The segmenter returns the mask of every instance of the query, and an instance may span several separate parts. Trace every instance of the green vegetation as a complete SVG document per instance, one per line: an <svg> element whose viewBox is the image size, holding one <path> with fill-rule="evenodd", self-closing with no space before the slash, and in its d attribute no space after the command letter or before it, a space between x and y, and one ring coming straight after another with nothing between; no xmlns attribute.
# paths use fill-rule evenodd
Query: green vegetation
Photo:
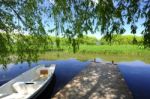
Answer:
<svg viewBox="0 0 150 99"><path fill-rule="evenodd" d="M49 49L46 53L40 54L39 60L40 59L53 60L57 59L61 59L76 58L83 61L86 60L93 59L97 57L101 58L107 61L111 61L113 60L118 62L121 61L130 61L139 60L143 61L147 63L150 63L150 49L148 48L144 48L144 47L141 43L142 39L143 41L142 37L135 36L131 35L123 35L125 36L119 35L114 35L112 39L112 43L110 46L109 44L103 36L100 40L99 40L93 37L86 37L88 36L82 37L85 39L81 39L82 44L81 42L80 48L77 53L73 53L73 48L66 45L66 43L64 43L68 40L64 38L60 38L60 42L62 46L60 46L61 50L57 51L58 48L55 46L53 46L54 51L49 51ZM137 42L135 43L133 43L133 41L135 38ZM57 39L54 37L50 37L54 40Z"/></svg>
<svg viewBox="0 0 150 99"><path fill-rule="evenodd" d="M15 52L10 56L19 56L15 54L19 54L20 57L15 57L20 59L16 60L20 62L26 61L30 62L31 58L34 61L41 59L51 60L62 59L76 58L83 61L86 60L93 59L97 57L101 58L107 61L111 61L113 60L118 62L119 61L124 61L141 60L145 62L150 63L150 52L149 48L144 48L144 47L141 43L143 39L144 38L136 36L130 35L113 35L112 37L111 46L109 43L106 39L107 38L103 37L99 40L94 37L84 36L83 37L83 38L75 40L80 42L79 50L75 53L73 53L73 48L70 46L73 46L69 43L67 38L60 37L48 36L46 37L48 38L46 46L42 43L39 41L41 40L37 41L36 42L38 36L36 37L37 36L23 35L26 37L20 38L22 36L17 34L11 36L12 42L11 46L8 47L14 47L15 50L19 52L15 53ZM39 55L39 59L38 56L29 56L32 54L27 54L29 53L33 53L38 52L34 50L38 50L36 48L37 46L39 50L37 51L41 52ZM34 48L30 48L31 46L27 46L28 43L24 42L22 42L22 39L31 40L29 41L32 46ZM133 40L136 39L136 43L133 43ZM57 40L59 44L56 44L55 41ZM21 46L21 43L24 43L24 46ZM5 60L8 62L9 62L9 60ZM32 38L33 39L28 39L28 38ZM38 54L34 54L32 55L37 55ZM3 35L4 37L7 35ZM45 49L42 48L45 47ZM33 40L34 40L36 41L32 41Z"/></svg>
<svg viewBox="0 0 150 99"><path fill-rule="evenodd" d="M150 63L150 50L148 49L144 49L140 47L142 46L134 45L103 45L82 45L81 44L80 49L77 53L74 54L71 50L68 50L68 47L63 47L64 49L64 51L60 51L50 52L49 51L44 54L41 54L39 58L40 59L47 59L45 60L51 59L49 60L61 59L76 58L83 61L86 60L92 59L97 58L95 57L101 58L107 61L111 61L113 60L118 62L121 61L130 61L139 60L143 61L147 63Z"/></svg>
<svg viewBox="0 0 150 99"><path fill-rule="evenodd" d="M93 37L86 37L88 36L83 37L82 41L81 42L80 48L77 53L74 54L72 50L73 50L73 48L66 45L65 42L68 40L64 38L60 38L60 44L61 42L63 46L61 46L59 47L63 50L57 51L57 46L53 46L53 51L49 51L49 49L47 52L40 55L39 59L44 59L48 60L48 59L52 60L61 59L76 58L83 61L86 60L93 59L97 57L101 58L107 61L111 61L113 60L118 62L121 61L128 61L141 60L145 62L150 63L150 53L149 48L144 48L144 47L141 43L142 39L143 41L142 37L135 36L131 35L123 35L125 36L118 35L114 35L112 39L112 43L110 46L109 44L103 36L100 40L99 40ZM137 42L135 43L133 43L133 41L135 38ZM54 40L57 39L54 37L50 37Z"/></svg>
<svg viewBox="0 0 150 99"><path fill-rule="evenodd" d="M141 60L145 62L150 63L150 52L149 48L144 48L144 47L141 43L143 39L141 37L130 35L114 35L112 39L111 46L109 43L106 39L107 38L103 37L99 40L94 37L85 36L81 39L77 39L80 43L79 50L75 53L73 53L73 48L70 46L73 46L69 43L67 38L63 38L63 37L60 38L52 36L47 36L48 38L46 51L47 52L43 51L44 44L39 41L34 41L34 43L31 41L31 43L32 47L35 47L33 51L32 48L31 48L26 45L28 43L20 41L23 39L17 39L20 38L20 35L14 35L10 37L14 40L14 39L16 40L11 43L14 44L10 47L14 47L17 52L18 50L18 53L12 53L12 55L17 56L16 54L20 54L20 57L16 57L20 59L16 60L20 62L26 61L30 62L31 58L34 61L41 59L51 60L62 59L76 58L83 61L86 60L93 59L97 57L101 58L107 61L113 61L111 60L118 61L124 61ZM30 54L25 54L28 53L33 53L38 52L34 50L38 50L35 48L38 47L39 47L39 51L42 53L39 54L39 58L37 59L38 56L30 56ZM37 37L35 37L27 35L24 37L29 38L33 38L35 39L30 39L28 40L36 40ZM58 44L54 43L57 39L59 42L59 47ZM23 43L27 46L23 46L22 46L18 44ZM133 43L133 41L135 38L137 42L135 43ZM21 46L24 50L20 50ZM9 62L9 60L7 60L5 61ZM38 55L36 54L35 54L33 55ZM27 59L29 58L30 60Z"/></svg>
<svg viewBox="0 0 150 99"><path fill-rule="evenodd" d="M143 45L142 42L143 44L143 37L142 36L128 35L112 35L112 37L111 42L107 41L107 37L106 36L102 37L100 41L102 45L103 44L105 45L108 44L112 44L119 45L126 44L130 44Z"/></svg>
<svg viewBox="0 0 150 99"><path fill-rule="evenodd" d="M90 42L86 41L88 38L84 41L82 41L82 38L89 33L95 33L100 32L104 36L109 43L112 42L112 37L113 39L114 34L123 34L125 31L125 27L128 23L130 26L132 34L136 34L137 27L136 24L140 18L144 22L140 24L143 26L143 30L141 34L143 35L142 46L143 44L145 48L150 46L150 9L149 4L150 6L150 0L0 0L0 32L4 32L0 34L0 62L6 65L11 56L15 54L18 58L18 61L33 61L37 59L39 53L43 52L50 49L54 49L52 45L56 45L57 48L61 49L60 36L67 39L66 45L71 48L74 53L79 49L79 44L83 42L85 44L91 45L96 42ZM50 33L54 33L57 39L53 42L49 42L49 37L48 37ZM14 35L16 35L17 39L11 39L14 32L14 30L18 32ZM133 41L134 44L139 43L136 38ZM25 35L28 34L28 36Z"/></svg>

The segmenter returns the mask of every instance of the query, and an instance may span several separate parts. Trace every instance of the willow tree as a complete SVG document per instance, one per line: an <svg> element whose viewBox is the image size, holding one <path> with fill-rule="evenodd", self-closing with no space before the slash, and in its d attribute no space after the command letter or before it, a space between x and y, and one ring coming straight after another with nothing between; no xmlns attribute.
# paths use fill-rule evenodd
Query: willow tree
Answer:
<svg viewBox="0 0 150 99"><path fill-rule="evenodd" d="M63 35L68 37L71 42L75 47L74 41L75 43L75 38L79 38L83 37L84 34L99 32L106 37L106 41L107 40L111 43L112 38L112 34L122 34L126 31L125 30L124 26L129 23L131 31L132 34L136 34L137 29L136 25L139 19L144 19L143 23L140 23L144 26L144 30L142 32L144 38L144 42L143 43L145 47L150 47L150 25L149 27L150 19L150 1L148 0L54 0L52 4L51 2L51 7L52 15L54 18L55 26L55 30L60 32L57 33L63 33Z"/></svg>
<svg viewBox="0 0 150 99"><path fill-rule="evenodd" d="M148 0L0 0L0 31L4 33L0 33L0 57L1 55L0 61L3 61L4 65L8 60L10 55L14 53L18 57L19 61L27 60L27 61L36 59L39 52L44 51L48 44L47 39L47 35L50 33L56 33L56 37L62 36L68 38L69 41L75 52L79 47L79 42L78 38L82 38L84 34L85 35L89 33L94 33L99 32L107 37L107 40L111 42L112 34L118 34L116 33L122 34L125 32L124 25L128 23L131 27L131 33L135 34L137 28L136 24L139 19L143 18L144 20L143 24L144 28L142 32L144 39L143 43L146 47L150 47L150 1ZM56 42L59 48L60 41L57 37ZM14 29L18 33L13 33Z"/></svg>
<svg viewBox="0 0 150 99"><path fill-rule="evenodd" d="M6 64L11 60L12 56L13 55L17 56L18 61L25 61L36 60L37 58L38 53L42 51L41 49L45 48L48 42L47 41L47 34L44 28L44 25L42 21L42 17L44 14L45 6L43 9L42 6L43 2L38 0L0 0L0 44L0 61L2 64Z"/></svg>

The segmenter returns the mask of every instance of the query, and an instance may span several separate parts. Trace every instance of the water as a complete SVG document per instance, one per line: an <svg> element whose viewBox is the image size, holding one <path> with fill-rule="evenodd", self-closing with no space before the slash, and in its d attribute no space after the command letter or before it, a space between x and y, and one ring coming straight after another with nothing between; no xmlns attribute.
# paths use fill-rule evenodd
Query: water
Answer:
<svg viewBox="0 0 150 99"><path fill-rule="evenodd" d="M133 95L134 99L150 99L150 64L146 64L140 61L136 61L132 62L123 62L119 63L119 68L124 77L126 82L127 82L127 84Z"/></svg>
<svg viewBox="0 0 150 99"><path fill-rule="evenodd" d="M32 63L30 67L27 62L16 64L9 64L7 65L7 69L5 70L1 68L0 69L0 83L1 85L12 79L22 73L38 65L39 64L43 64L47 65L51 64L55 64L57 65L56 68L54 76L52 82L53 83L49 85L49 90L48 87L45 91L44 95L44 99L48 99L51 95L53 95L66 85L67 83L83 69L91 62L86 61L88 62L81 62L77 60L73 59L69 59L71 60L66 60L50 61L46 61L42 60L37 62L38 63ZM42 97L43 99L43 96Z"/></svg>
<svg viewBox="0 0 150 99"><path fill-rule="evenodd" d="M1 85L12 79L23 72L24 72L38 65L39 64L46 64L44 65L52 64L57 64L54 76L52 81L46 89L39 98L40 99L48 99L57 92L61 89L71 80L82 70L91 62L89 61L94 61L92 60L84 62L80 62L80 61L73 59L69 59L71 60L63 60L51 61L47 61L41 60L36 63L32 63L29 67L29 65L27 62L16 64L9 64L7 65L7 69L4 69L0 68L0 83ZM121 62L117 64L119 64L119 68L126 82L134 97L134 99L150 99L150 64L146 64L140 61L136 61L132 62ZM100 62L104 60L102 60L97 58L96 61L96 62Z"/></svg>

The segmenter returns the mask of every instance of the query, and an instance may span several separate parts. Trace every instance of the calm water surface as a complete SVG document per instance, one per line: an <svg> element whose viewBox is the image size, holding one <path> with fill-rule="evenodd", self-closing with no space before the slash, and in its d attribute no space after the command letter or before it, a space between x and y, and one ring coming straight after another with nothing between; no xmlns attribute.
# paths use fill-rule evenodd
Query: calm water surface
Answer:
<svg viewBox="0 0 150 99"><path fill-rule="evenodd" d="M51 95L53 95L62 88L76 75L82 70L90 63L89 61L83 62L81 62L77 60L73 59L68 59L70 60L64 60L50 61L46 61L42 60L37 62L38 63L33 63L29 66L30 65L26 62L17 64L9 64L7 65L7 69L3 69L1 65L0 70L0 85L1 85L12 79L22 73L40 64L44 64L47 65L51 64L55 64L57 65L56 68L54 76L52 82L49 86L45 91L43 95L44 95L44 99L46 99L50 98ZM43 98L42 94L40 98L38 99Z"/></svg>
<svg viewBox="0 0 150 99"><path fill-rule="evenodd" d="M63 60L51 61L47 61L41 60L36 63L32 63L29 67L29 65L27 62L16 64L9 64L7 65L7 69L2 69L4 68L0 67L0 85L1 85L12 79L22 73L38 65L39 64L43 64L47 65L52 64L57 64L54 76L52 81L46 89L39 98L39 99L43 98L44 99L48 99L57 92L61 89L82 70L90 63L89 61L83 62L73 59L69 59L71 60ZM134 97L134 99L150 99L150 64L146 64L140 61L135 61L133 62L120 62L118 66L130 90L131 90ZM95 60L99 62L103 61L100 59Z"/></svg>
<svg viewBox="0 0 150 99"><path fill-rule="evenodd" d="M134 97L134 99L150 99L150 64L146 64L140 61L135 61L133 62L123 62L119 63L119 68L125 79L125 81L126 81L129 88L131 90Z"/></svg>

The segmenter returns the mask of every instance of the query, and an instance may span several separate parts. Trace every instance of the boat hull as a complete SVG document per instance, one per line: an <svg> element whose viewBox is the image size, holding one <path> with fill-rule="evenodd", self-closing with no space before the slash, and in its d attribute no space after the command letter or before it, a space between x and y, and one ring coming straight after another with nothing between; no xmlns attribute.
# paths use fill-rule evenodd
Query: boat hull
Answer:
<svg viewBox="0 0 150 99"><path fill-rule="evenodd" d="M3 99L11 99L9 98L16 99L36 99L46 88L51 82L52 81L55 70L55 66L56 66L55 64L51 64L51 65L47 67L48 66L43 66L45 65L35 67L30 70L23 73L19 76L6 83L0 87L0 99L2 98Z"/></svg>
<svg viewBox="0 0 150 99"><path fill-rule="evenodd" d="M35 93L29 98L27 99L37 99L45 90L52 81L53 80L54 72L52 76L50 79L49 79L43 87L41 87L41 89Z"/></svg>

